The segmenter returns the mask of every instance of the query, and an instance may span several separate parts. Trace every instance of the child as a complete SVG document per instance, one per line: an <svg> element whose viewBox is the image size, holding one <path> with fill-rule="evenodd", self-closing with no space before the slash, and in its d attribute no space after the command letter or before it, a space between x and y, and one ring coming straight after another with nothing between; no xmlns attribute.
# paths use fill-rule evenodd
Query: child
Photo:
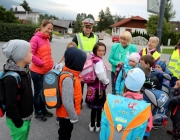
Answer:
<svg viewBox="0 0 180 140"><path fill-rule="evenodd" d="M81 86L81 82L79 76L79 75L83 68L84 64L86 60L86 54L82 51L74 47L71 47L65 51L64 58L65 56L65 65L63 68L62 72L65 71L67 71L73 74L75 76L71 77L70 74L63 74L60 78L59 87L61 87L60 92L61 90L60 95L62 100L62 104L60 107L56 109L56 115L59 119L60 123L59 124L60 127L58 131L59 136L59 140L70 140L72 131L73 129L73 124L77 122L78 120L78 115L80 114L81 110L81 103L82 95Z"/></svg>
<svg viewBox="0 0 180 140"><path fill-rule="evenodd" d="M155 36L154 37L150 37L149 39L148 46L149 47L145 48L139 52L140 56L143 56L147 54L152 55L155 61L154 64L160 59L160 54L157 52L156 47L157 47L159 42L159 38ZM155 66L156 65L151 66L154 68Z"/></svg>
<svg viewBox="0 0 180 140"><path fill-rule="evenodd" d="M176 140L180 139L180 109L179 105L180 101L180 80L178 80L175 85L174 88L173 87L170 91L169 97L170 95L170 99L171 113L171 119L173 123L173 138L171 139Z"/></svg>
<svg viewBox="0 0 180 140"><path fill-rule="evenodd" d="M145 76L144 72L140 69L139 68L135 68L131 70L127 73L127 76L125 80L125 87L124 92L126 92L122 95L128 98L132 98L138 100L142 100L143 98L143 94L140 94L140 91L142 87L143 86L146 79ZM152 128L152 113L149 117L148 124L146 130L146 134L145 132L146 136L148 134L149 136L149 133Z"/></svg>
<svg viewBox="0 0 180 140"><path fill-rule="evenodd" d="M76 43L72 42L71 42L67 44L66 50L69 48L73 47L77 47ZM59 64L63 62L64 60L64 55L58 63Z"/></svg>
<svg viewBox="0 0 180 140"><path fill-rule="evenodd" d="M158 60L155 64L155 68L160 71L163 72L164 72L172 76L172 72L171 74L170 70L167 69L166 64L164 61L165 60Z"/></svg>
<svg viewBox="0 0 180 140"><path fill-rule="evenodd" d="M11 136L13 140L27 140L30 128L30 121L32 117L33 109L33 95L32 91L31 82L30 71L28 66L31 62L32 56L30 45L29 43L23 40L11 40L5 44L2 48L2 51L5 56L8 60L4 66L4 71L6 72L11 71L15 72L19 74L21 79L20 87L18 87L18 86L15 80L17 80L12 76L7 76L4 80L5 95L6 103L6 123L10 130Z"/></svg>
<svg viewBox="0 0 180 140"><path fill-rule="evenodd" d="M91 122L89 125L89 131L92 132L95 130L97 132L101 131L100 130L101 112L102 109L104 105L106 99L106 95L105 90L107 86L109 83L109 79L107 78L106 69L103 63L102 58L105 55L106 51L106 47L104 43L100 42L96 43L93 49L93 54L89 54L100 58L99 60L93 62L94 64L95 74L96 72L97 77L94 83L88 84L87 83L88 87L86 98L86 100L85 100L89 107L90 106L92 108L91 111ZM97 122L94 121L97 120Z"/></svg>
<svg viewBox="0 0 180 140"><path fill-rule="evenodd" d="M127 59L124 65L118 75L116 82L115 91L116 89L116 94L120 95L118 94L122 95L124 86L124 78L123 74L124 75L131 69L135 67L137 67L135 66L139 63L140 57L140 55L138 53L134 52L130 54L129 59Z"/></svg>

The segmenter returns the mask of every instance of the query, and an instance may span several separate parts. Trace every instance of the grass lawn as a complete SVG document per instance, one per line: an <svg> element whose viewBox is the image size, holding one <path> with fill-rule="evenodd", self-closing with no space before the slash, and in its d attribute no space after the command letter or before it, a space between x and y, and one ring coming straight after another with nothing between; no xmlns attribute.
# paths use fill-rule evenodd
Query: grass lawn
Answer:
<svg viewBox="0 0 180 140"><path fill-rule="evenodd" d="M173 49L164 49L163 48L162 53L167 54L172 54L173 50L174 52L174 47Z"/></svg>

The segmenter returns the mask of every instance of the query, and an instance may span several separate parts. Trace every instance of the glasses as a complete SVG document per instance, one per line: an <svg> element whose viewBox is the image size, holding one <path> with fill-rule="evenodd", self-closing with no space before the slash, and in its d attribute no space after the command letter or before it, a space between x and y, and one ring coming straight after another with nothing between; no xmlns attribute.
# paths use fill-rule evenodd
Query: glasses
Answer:
<svg viewBox="0 0 180 140"><path fill-rule="evenodd" d="M96 50L99 52L103 52L104 54L105 50Z"/></svg>
<svg viewBox="0 0 180 140"><path fill-rule="evenodd" d="M85 26L86 29L92 29L92 27L90 26Z"/></svg>

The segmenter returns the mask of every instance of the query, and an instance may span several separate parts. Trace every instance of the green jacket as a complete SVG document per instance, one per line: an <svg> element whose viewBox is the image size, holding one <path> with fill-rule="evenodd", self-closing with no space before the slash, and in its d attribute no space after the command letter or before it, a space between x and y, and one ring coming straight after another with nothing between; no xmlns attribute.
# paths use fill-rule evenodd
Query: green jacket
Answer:
<svg viewBox="0 0 180 140"><path fill-rule="evenodd" d="M120 44L122 43L116 43L118 44L113 44L111 50L110 55L108 59L112 66L112 71L115 72L116 70L116 68L119 62L123 62L124 63L126 58L128 58L131 53L136 52L137 52L137 50L136 45L132 44L129 44L124 50L124 47Z"/></svg>

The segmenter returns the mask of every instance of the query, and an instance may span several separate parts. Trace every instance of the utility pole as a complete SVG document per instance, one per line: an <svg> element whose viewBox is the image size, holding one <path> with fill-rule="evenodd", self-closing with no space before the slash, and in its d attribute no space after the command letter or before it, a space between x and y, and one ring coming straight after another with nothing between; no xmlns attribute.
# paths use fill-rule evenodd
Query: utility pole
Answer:
<svg viewBox="0 0 180 140"><path fill-rule="evenodd" d="M160 52L161 40L162 36L162 32L163 22L164 16L165 6L166 0L161 0L160 5L160 11L158 25L157 36L159 39L159 43L157 49L158 52Z"/></svg>

